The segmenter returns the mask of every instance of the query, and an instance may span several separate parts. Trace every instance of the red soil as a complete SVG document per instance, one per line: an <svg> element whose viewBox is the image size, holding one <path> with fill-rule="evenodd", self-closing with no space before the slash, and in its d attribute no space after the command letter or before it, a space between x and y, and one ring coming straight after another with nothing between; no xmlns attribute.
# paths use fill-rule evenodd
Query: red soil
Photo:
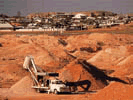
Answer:
<svg viewBox="0 0 133 100"><path fill-rule="evenodd" d="M59 78L64 81L73 82L77 82L86 80L90 81L90 85L91 83L89 90L89 91L94 90L96 90L104 88L106 86L103 82L99 80L99 81L95 79L92 75L93 74L91 74L84 69L80 64L75 64L75 62L72 62L59 71L60 73L60 77ZM84 91L84 89L79 86L78 87L79 91ZM85 83L85 88L87 86Z"/></svg>
<svg viewBox="0 0 133 100"><path fill-rule="evenodd" d="M94 76L86 70L79 64L77 64L77 59L82 59L86 60L97 67L97 68L109 70L113 70L115 71L108 76L118 77L122 79L133 78L133 68L132 63L133 55L132 57L133 51L133 45L132 47L133 39L133 35L125 34L94 33L92 34L77 35L67 36L62 37L68 44L66 47L58 43L58 39L62 36L50 36L46 35L30 36L24 36L6 35L0 36L0 44L3 44L0 48L0 87L4 88L11 87L9 93L10 96L12 100L19 99L23 99L21 100L30 99L35 100L44 98L52 100L53 99L61 100L62 99L71 100L69 99L82 100L80 99L86 100L90 99L95 100L95 99L104 100L115 100L129 100L133 99L131 94L133 89L132 90L132 85L128 85L120 83L111 83L109 86L105 87L106 85L101 81L96 80ZM60 72L60 79L65 80L72 82L87 80L91 82L91 86L90 86L89 90L97 90L100 91L91 95L90 93L75 95L62 95L54 96L56 95L38 94L34 93L30 86L31 86L31 82L29 77L24 77L29 73L22 69L25 56L32 55L34 58L36 64L42 68L47 71ZM87 48L92 47L93 53L86 51L80 51L83 47ZM69 56L65 51L66 49L69 53L77 58L75 59ZM79 87L77 88L81 91L84 89ZM100 45L102 50L97 50ZM11 96L16 96L12 98Z"/></svg>
<svg viewBox="0 0 133 100"><path fill-rule="evenodd" d="M104 100L132 100L133 98L132 91L133 93L133 86L131 85L124 85L120 83L114 82L111 83L111 84L98 92L89 100L95 100L100 99L98 100L103 100L104 97Z"/></svg>

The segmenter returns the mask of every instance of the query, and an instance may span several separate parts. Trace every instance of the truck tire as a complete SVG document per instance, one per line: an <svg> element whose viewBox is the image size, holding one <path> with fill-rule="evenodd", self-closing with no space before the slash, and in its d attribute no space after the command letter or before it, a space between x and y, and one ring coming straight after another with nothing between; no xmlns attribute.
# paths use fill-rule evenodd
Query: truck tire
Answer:
<svg viewBox="0 0 133 100"><path fill-rule="evenodd" d="M40 89L37 89L37 92L40 93Z"/></svg>
<svg viewBox="0 0 133 100"><path fill-rule="evenodd" d="M54 94L58 94L58 92L55 88L54 93Z"/></svg>

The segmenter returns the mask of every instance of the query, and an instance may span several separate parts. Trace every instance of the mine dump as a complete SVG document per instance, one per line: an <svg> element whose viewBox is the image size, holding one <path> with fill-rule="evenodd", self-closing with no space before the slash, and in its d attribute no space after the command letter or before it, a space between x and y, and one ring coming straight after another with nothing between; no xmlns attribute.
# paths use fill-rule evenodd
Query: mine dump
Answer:
<svg viewBox="0 0 133 100"><path fill-rule="evenodd" d="M29 32L21 33L13 31L4 33L0 31L0 100L40 100L44 99L51 100L98 100L132 100L133 98L132 94L133 90L133 39L132 30L133 22L107 28L84 30L70 30L65 32L54 31L56 32L51 31L47 32L43 30L43 33L35 32L31 31L31 33Z"/></svg>
<svg viewBox="0 0 133 100"><path fill-rule="evenodd" d="M90 34L70 35L66 36L66 35L49 36L48 34L38 35L24 35L18 36L13 34L0 36L0 98L3 100L33 99L33 100L45 98L49 100L57 99L59 100L63 99L68 100L72 99L77 100L97 100L97 99L101 100L110 98L110 100L132 100L133 98L132 94L133 90L133 43L133 34L123 34L101 33L88 33Z"/></svg>
<svg viewBox="0 0 133 100"><path fill-rule="evenodd" d="M133 4L133 0L0 0L0 100L133 100Z"/></svg>

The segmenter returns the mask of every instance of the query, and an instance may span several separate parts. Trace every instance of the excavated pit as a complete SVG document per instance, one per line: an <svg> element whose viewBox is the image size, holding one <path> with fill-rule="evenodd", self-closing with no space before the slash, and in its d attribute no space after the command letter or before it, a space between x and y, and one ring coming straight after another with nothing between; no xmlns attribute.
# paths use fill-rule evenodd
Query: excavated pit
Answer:
<svg viewBox="0 0 133 100"><path fill-rule="evenodd" d="M0 37L0 44L1 42L3 47L0 48L0 78L4 80L0 80L4 87L4 81L12 79L15 83L10 84L9 96L19 96L21 97L26 95L33 96L37 94L38 98L40 96L35 90L31 88L32 84L31 76L25 76L29 73L23 70L22 67L25 56L30 55L34 57L36 65L40 66L42 68L46 71L55 72L60 72L59 80L60 79L67 83L70 83L66 85L77 86L79 91L92 91L97 90L102 92L98 92L93 95L101 100L110 92L112 93L114 88L124 88L118 91L116 90L118 94L121 94L122 92L129 96L127 93L129 93L128 90L132 93L132 88L131 91L133 80L132 82L133 77L132 72L133 74L132 63L132 54L133 45L132 47L133 39L133 35L123 34L94 33L94 34L87 35L89 34L68 36L67 38L62 38L61 43L58 42L59 37L49 36L45 35L31 36L20 36L18 37L14 35L4 35ZM87 62L82 61L90 68L87 68L76 60L84 58ZM122 81L123 77L128 79L130 87L124 80ZM109 83L113 81L119 83L112 85ZM93 49L93 53L89 52L89 47ZM89 99L90 94L87 94L85 98ZM102 47L102 50L98 49L98 46ZM106 73L107 69L111 72ZM66 41L67 45L64 45ZM80 50L81 47L84 50ZM103 91L104 95L101 95ZM124 90L128 91L125 93ZM67 55L66 51L69 53ZM110 91L106 91L106 89L109 90ZM107 100L109 99L104 98Z"/></svg>

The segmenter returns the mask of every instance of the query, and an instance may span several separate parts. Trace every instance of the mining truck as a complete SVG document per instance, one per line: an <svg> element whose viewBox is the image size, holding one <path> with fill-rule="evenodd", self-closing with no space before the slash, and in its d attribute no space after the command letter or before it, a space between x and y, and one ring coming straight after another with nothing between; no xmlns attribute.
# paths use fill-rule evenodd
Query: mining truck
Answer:
<svg viewBox="0 0 133 100"><path fill-rule="evenodd" d="M49 95L49 93L53 93L57 94L63 92L70 92L69 86L65 86L67 85L56 77L60 75L59 74L54 72L47 72L41 69L40 67L36 66L34 60L32 56L26 56L24 61L23 68L30 72L31 78L32 76L33 84L32 88L36 89L38 93L39 92L47 92Z"/></svg>

